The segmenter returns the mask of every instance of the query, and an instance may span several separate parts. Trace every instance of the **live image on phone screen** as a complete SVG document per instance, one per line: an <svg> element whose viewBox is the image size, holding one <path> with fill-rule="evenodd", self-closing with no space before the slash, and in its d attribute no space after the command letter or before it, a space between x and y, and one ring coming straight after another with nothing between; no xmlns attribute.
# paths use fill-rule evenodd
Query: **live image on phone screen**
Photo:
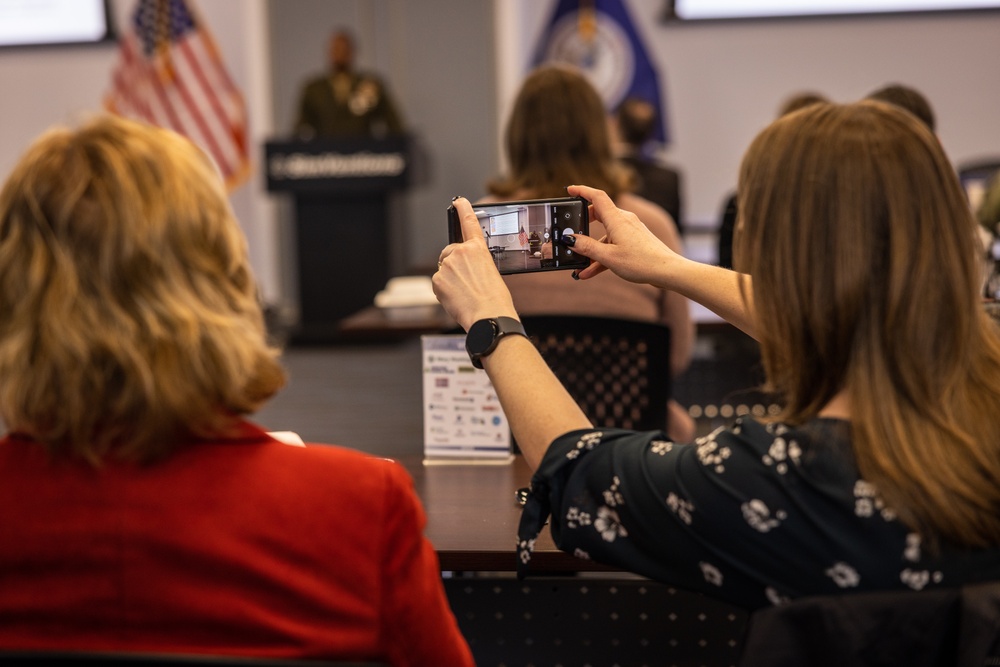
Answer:
<svg viewBox="0 0 1000 667"><path fill-rule="evenodd" d="M576 253L572 249L561 244L560 240L564 234L587 234L589 230L586 212L586 201L572 198L483 205L474 206L474 211L485 239L498 269L502 274L580 268L587 266L588 259Z"/></svg>

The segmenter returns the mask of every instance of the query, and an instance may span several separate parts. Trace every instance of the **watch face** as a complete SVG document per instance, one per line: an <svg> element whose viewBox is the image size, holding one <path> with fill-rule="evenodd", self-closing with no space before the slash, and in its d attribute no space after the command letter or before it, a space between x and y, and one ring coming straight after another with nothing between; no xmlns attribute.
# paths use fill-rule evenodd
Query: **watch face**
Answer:
<svg viewBox="0 0 1000 667"><path fill-rule="evenodd" d="M478 320L468 331L466 339L466 348L470 355L480 355L488 351L494 342L496 335L496 328L494 320Z"/></svg>

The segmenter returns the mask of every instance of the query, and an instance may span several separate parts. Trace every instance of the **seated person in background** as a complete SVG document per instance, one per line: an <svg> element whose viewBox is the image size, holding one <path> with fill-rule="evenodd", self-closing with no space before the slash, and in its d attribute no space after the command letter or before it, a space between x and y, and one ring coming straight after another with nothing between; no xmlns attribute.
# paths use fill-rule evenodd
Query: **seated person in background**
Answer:
<svg viewBox="0 0 1000 667"><path fill-rule="evenodd" d="M244 419L284 385L284 372L267 342L243 236L230 210L219 174L208 158L180 135L111 116L98 118L80 128L46 132L23 156L0 193L0 416L11 431L0 440L0 524L4 528L0 548L0 647L11 649L178 652L292 658L373 660L398 665L473 664L447 603L434 550L423 536L424 514L405 470L395 463L338 447L285 445Z"/></svg>
<svg viewBox="0 0 1000 667"><path fill-rule="evenodd" d="M734 192L726 199L719 228L718 243L718 265L727 268L733 268L733 240L738 212L737 207L737 196ZM786 100L779 109L778 117L780 117L816 103L829 101L822 95L811 91L794 94Z"/></svg>
<svg viewBox="0 0 1000 667"><path fill-rule="evenodd" d="M991 299L996 300L1000 295L1000 257L996 257L993 247L1000 229L1000 171L988 181L982 200L976 211L976 217L979 224L978 230L981 239L986 249L984 256L985 262L983 271L984 279L984 294Z"/></svg>
<svg viewBox="0 0 1000 667"><path fill-rule="evenodd" d="M902 84L895 83L884 86L868 94L865 98L889 103L901 108L912 114L927 126L932 132L936 132L936 119L932 107L926 97L916 89ZM977 252L980 263L981 280L984 294L991 289L988 285L993 268L992 255L993 232L988 230L988 227L979 226L976 231L981 244Z"/></svg>
<svg viewBox="0 0 1000 667"><path fill-rule="evenodd" d="M597 92L580 72L563 66L544 66L531 73L523 83L506 126L505 146L510 172L488 183L489 195L479 203L566 196L566 186L575 183L598 183L621 206L636 213L659 240L681 254L683 245L674 223L662 208L628 191L628 173L612 156L606 112ZM606 275L583 287L563 272L508 275L505 279L521 314L599 315L605 317L660 322L671 328L671 371L675 376L689 366L695 332L686 297L644 285L626 283ZM694 434L694 422L683 407L673 400L668 407L668 428L679 439L690 439ZM600 221L591 224L591 233L599 238L604 232Z"/></svg>
<svg viewBox="0 0 1000 667"><path fill-rule="evenodd" d="M976 217L982 229L992 236L996 236L1000 228L1000 172L997 172L987 183L983 197L976 211Z"/></svg>
<svg viewBox="0 0 1000 667"><path fill-rule="evenodd" d="M613 134L617 136L612 143L619 144L618 157L635 172L637 180L634 187L636 194L659 205L670 214L679 232L683 234L680 173L665 165L649 152L649 146L659 119L654 105L645 100L630 97L625 99L619 106L614 116Z"/></svg>
<svg viewBox="0 0 1000 667"><path fill-rule="evenodd" d="M553 258L553 250L551 241L547 241L542 244L540 248L541 258L544 261L551 261Z"/></svg>
<svg viewBox="0 0 1000 667"><path fill-rule="evenodd" d="M991 178L987 184L983 198L976 212L976 216L980 226L992 235L996 235L1000 224L1000 171Z"/></svg>
<svg viewBox="0 0 1000 667"><path fill-rule="evenodd" d="M567 244L594 262L579 274L584 282L604 274L681 292L759 339L769 385L783 396L783 413L766 419L744 417L693 444L674 443L663 435L592 427L525 337L506 335L483 361L527 461L536 470L519 532L519 563L529 563L534 537L550 517L553 538L562 550L753 609L802 596L872 590L946 588L1000 577L1000 332L981 309L974 255L974 222L961 186L935 136L912 115L885 103L865 101L847 105L819 103L778 119L755 138L743 159L738 187L741 228L735 253L741 273L688 260L657 240L634 214L621 210L603 191L575 185L568 192L589 199L608 236L602 242L580 234ZM516 306L490 259L469 203L458 199L466 242L445 247L433 284L443 307L466 329L484 318L517 317Z"/></svg>
<svg viewBox="0 0 1000 667"><path fill-rule="evenodd" d="M890 103L902 108L911 113L924 123L932 132L936 132L936 124L934 112L927 98L914 88L900 84L895 83L886 85L868 94L866 98Z"/></svg>
<svg viewBox="0 0 1000 667"><path fill-rule="evenodd" d="M295 131L301 138L328 137L380 137L403 133L403 124L399 112L385 84L374 74L357 71L354 67L354 38L348 30L340 29L333 32L329 42L330 71L307 82L301 93Z"/></svg>

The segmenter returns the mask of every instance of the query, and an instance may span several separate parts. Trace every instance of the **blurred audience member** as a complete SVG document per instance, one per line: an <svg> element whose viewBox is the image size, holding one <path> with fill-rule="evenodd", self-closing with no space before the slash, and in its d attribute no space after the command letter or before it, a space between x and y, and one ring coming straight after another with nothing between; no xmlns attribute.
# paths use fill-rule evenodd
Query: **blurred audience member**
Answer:
<svg viewBox="0 0 1000 667"><path fill-rule="evenodd" d="M54 129L39 139L20 160L0 193L0 417L11 431L0 440L0 524L4 528L0 548L0 647L21 649L168 652L379 661L396 665L473 664L447 603L434 550L422 533L425 517L406 471L396 463L339 447L284 444L245 419L286 382L275 350L268 346L243 234L230 209L220 176L208 157L175 133L108 116L74 129Z"/></svg>
<svg viewBox="0 0 1000 667"><path fill-rule="evenodd" d="M1000 257L995 250L1000 230L1000 171L988 181L981 203L976 210L976 216L979 223L978 231L982 242L986 249L984 257L984 295L993 300L1000 298Z"/></svg>
<svg viewBox="0 0 1000 667"><path fill-rule="evenodd" d="M719 228L718 247L718 265L727 268L733 268L733 245L736 222L738 213L736 192L726 199ZM816 103L828 101L821 93L810 91L804 91L795 94L786 99L779 108L778 118Z"/></svg>
<svg viewBox="0 0 1000 667"><path fill-rule="evenodd" d="M599 183L621 206L633 211L642 219L657 238L680 253L683 246L675 224L662 208L629 191L629 171L612 154L606 111L598 93L580 72L563 66L544 66L531 73L522 84L506 126L505 147L510 171L488 183L489 195L482 203L502 201L566 196L566 186L578 183ZM664 323L671 328L671 372L676 375L689 366L694 340L694 328L687 300L674 292L662 291L651 286L628 283L607 275L584 285L572 281L565 272L547 272L505 276L520 314L559 314L592 315ZM694 433L694 421L675 400L668 405L669 431L679 439L690 439ZM599 221L591 224L591 234L599 238L604 232Z"/></svg>
<svg viewBox="0 0 1000 667"><path fill-rule="evenodd" d="M992 235L996 235L1000 226L1000 172L997 172L988 182L981 202L976 211L976 216L980 226Z"/></svg>
<svg viewBox="0 0 1000 667"><path fill-rule="evenodd" d="M659 119L655 106L646 100L632 97L625 99L619 106L614 117L615 143L620 146L617 156L635 171L637 180L633 187L637 194L659 205L670 214L679 232L683 233L681 180L679 172L660 161L651 151L651 141Z"/></svg>
<svg viewBox="0 0 1000 667"><path fill-rule="evenodd" d="M932 132L936 132L936 119L932 108L926 97L914 88L896 83L884 86L868 94L867 99L877 100L893 104L911 113L924 123Z"/></svg>
<svg viewBox="0 0 1000 667"><path fill-rule="evenodd" d="M868 94L865 98L888 103L903 109L912 114L927 126L932 132L936 132L936 118L930 103L924 95L913 87L897 83L893 83L884 86ZM993 241L996 230L982 224L977 229L977 235L981 244L979 256L984 294L995 294L997 284L1000 279L994 275ZM987 210L982 213L988 217L991 213ZM979 216L981 208L973 211Z"/></svg>

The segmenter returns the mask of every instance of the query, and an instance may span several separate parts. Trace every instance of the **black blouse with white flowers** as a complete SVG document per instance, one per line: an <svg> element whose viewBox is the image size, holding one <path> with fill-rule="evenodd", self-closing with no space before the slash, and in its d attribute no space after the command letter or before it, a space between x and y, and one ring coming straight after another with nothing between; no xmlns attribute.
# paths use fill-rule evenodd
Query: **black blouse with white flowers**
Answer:
<svg viewBox="0 0 1000 667"><path fill-rule="evenodd" d="M663 433L610 430L574 431L554 440L532 481L532 487L518 531L518 569L523 576L529 568L531 548L550 514L552 537L559 548L578 557L610 564L676 586L699 591L751 609L806 595L879 589L918 589L1000 578L1000 549L969 552L944 548L935 555L922 548L920 537L903 525L870 484L859 478L851 451L849 423L833 419L817 419L795 428L744 418L686 446L668 441Z"/></svg>

